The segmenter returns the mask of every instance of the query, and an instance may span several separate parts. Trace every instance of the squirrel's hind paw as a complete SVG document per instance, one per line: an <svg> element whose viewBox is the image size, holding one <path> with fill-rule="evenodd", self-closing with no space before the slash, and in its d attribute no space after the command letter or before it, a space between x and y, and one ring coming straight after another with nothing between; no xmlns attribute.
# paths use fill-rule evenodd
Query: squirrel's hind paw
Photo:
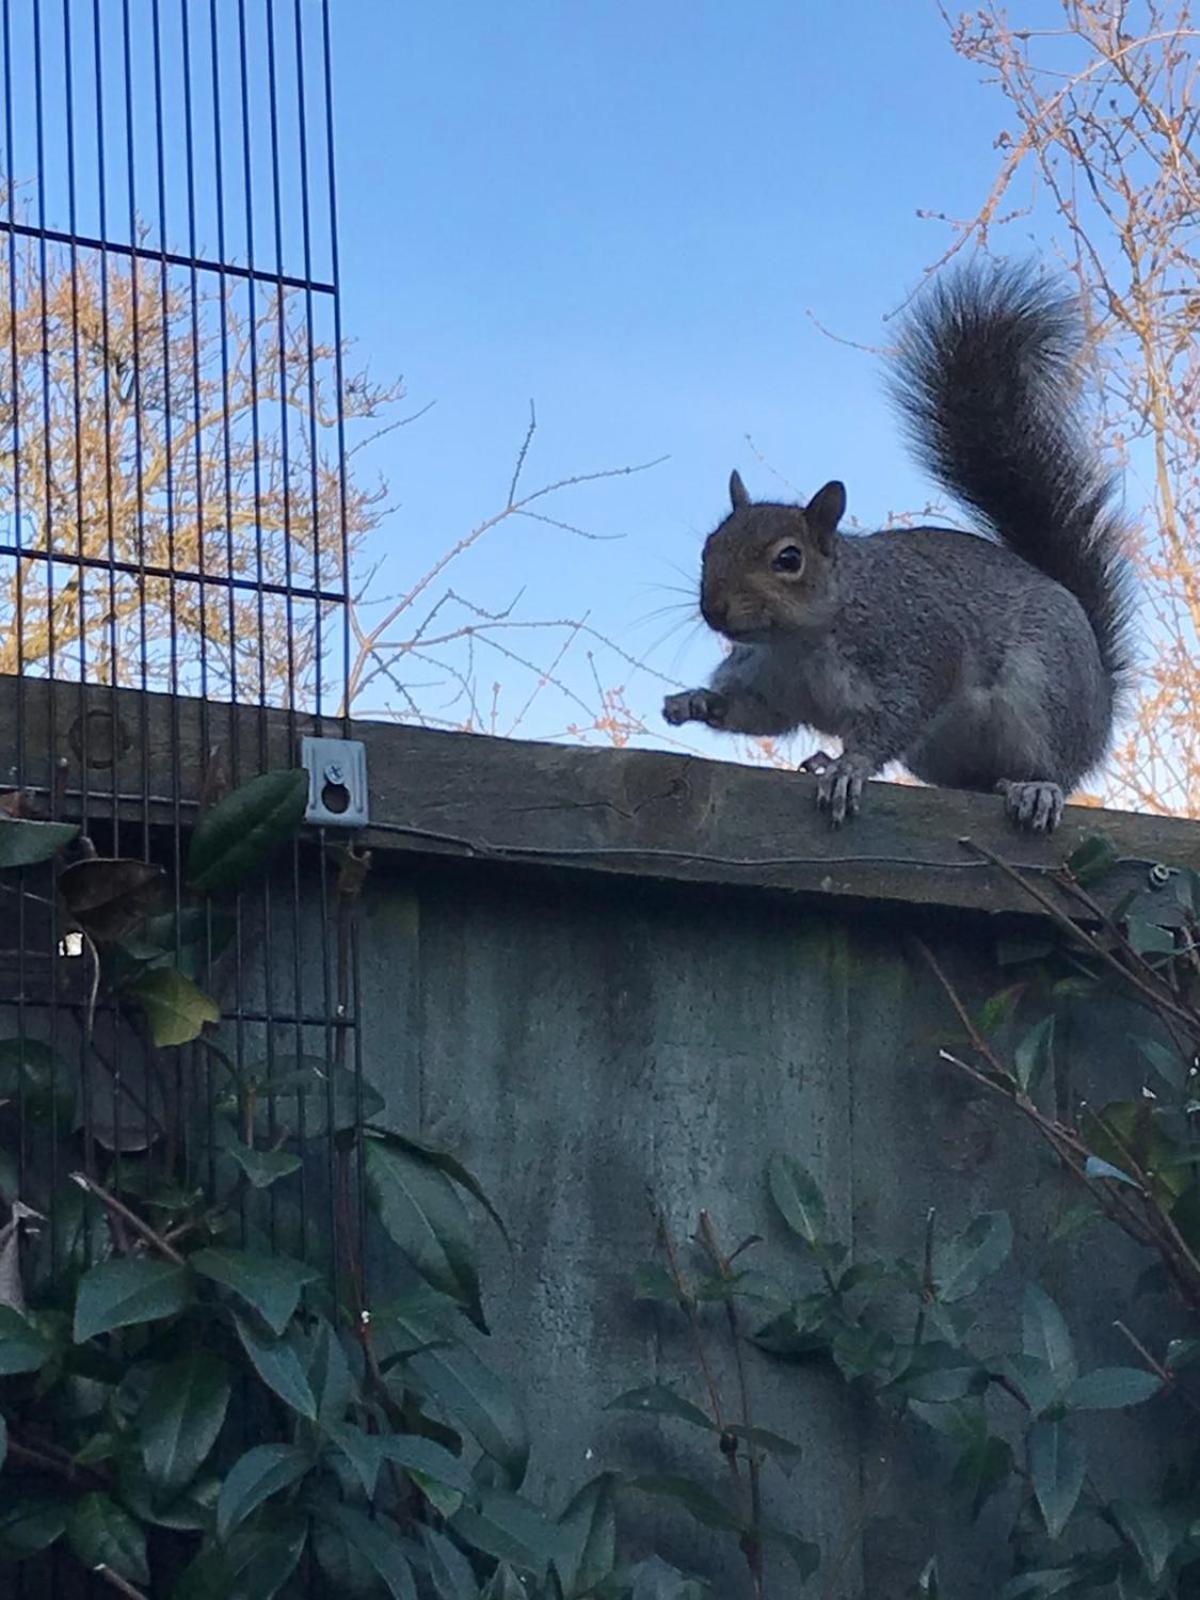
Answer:
<svg viewBox="0 0 1200 1600"><path fill-rule="evenodd" d="M1053 832L1061 821L1064 806L1064 795L1060 786L1052 782L1000 780L995 789L1004 796L1006 813L1018 828L1036 832Z"/></svg>

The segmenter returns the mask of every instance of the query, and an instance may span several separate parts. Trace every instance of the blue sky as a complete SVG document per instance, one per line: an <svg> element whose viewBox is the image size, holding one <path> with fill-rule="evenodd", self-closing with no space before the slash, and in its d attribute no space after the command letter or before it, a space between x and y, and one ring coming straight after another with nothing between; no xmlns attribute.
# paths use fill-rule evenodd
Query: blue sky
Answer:
<svg viewBox="0 0 1200 1600"><path fill-rule="evenodd" d="M946 243L946 229L916 215L923 208L964 216L986 193L1003 113L999 100L953 52L934 0L807 0L689 0L420 4L360 0L334 9L344 320L376 376L404 373L411 409L435 400L434 409L377 450L399 505L383 536L388 556L376 592L388 592L502 502L531 397L541 419L527 482L669 456L649 473L572 492L552 510L616 541L586 544L541 525L510 523L481 544L451 581L479 604L499 605L524 587L521 614L531 618L582 614L639 655L654 646L673 619L641 620L674 597L657 589L696 571L701 540L723 509L726 478L735 463L759 495L773 484L745 437L805 494L836 475L848 483L851 513L866 524L927 501L927 488L908 464L882 396L878 362L821 334L811 317L843 337L868 343L887 338L882 320ZM717 657L717 641L698 635L681 655L677 636L651 655L670 676L701 676ZM563 713L546 701L522 727L552 733ZM655 686L633 681L629 698L653 711ZM516 668L480 666L519 689Z"/></svg>
<svg viewBox="0 0 1200 1600"><path fill-rule="evenodd" d="M720 655L717 640L653 614L695 588L702 539L723 512L729 470L737 465L754 494L810 494L832 476L847 482L851 516L866 526L925 504L930 492L908 464L882 394L880 361L837 341L886 342L885 319L948 242L945 225L919 219L921 209L968 216L988 190L1004 109L998 98L954 52L935 0L639 0L415 0L331 0L344 329L376 380L405 376L409 410L432 409L359 459L388 478L395 507L373 547L375 597L401 593L449 546L502 506L532 399L540 421L524 484L667 458L645 474L577 487L539 509L601 536L593 543L531 521L508 521L438 583L493 611L520 597L518 619L582 618L671 680L701 680ZM271 270L277 213L287 271L303 271L294 17L300 16L306 52L314 275L328 275L319 0L130 7L77 4L12 8L12 170L28 218L120 240L137 220L148 245L249 260L245 177L250 176L256 266ZM669 740L656 715L663 686L601 650L595 671ZM537 676L480 648L472 666L486 705L493 678L504 684L505 731ZM439 668L418 661L406 678L430 718L463 716ZM547 691L520 720L525 733L558 734L580 711ZM45 194L38 191L33 15L41 16ZM590 705L597 700L584 646L576 642L558 674ZM550 663L564 635L496 635L538 667ZM275 39L279 143L273 164L267 49ZM191 118L197 213L188 213L187 119ZM76 206L70 206L69 133L76 151ZM246 24L245 81L240 83L238 19ZM185 42L190 55L191 101L182 94ZM466 619L448 605L438 625ZM100 213L101 142L107 211ZM383 709L377 690L358 709ZM251 133L243 144L242 92Z"/></svg>

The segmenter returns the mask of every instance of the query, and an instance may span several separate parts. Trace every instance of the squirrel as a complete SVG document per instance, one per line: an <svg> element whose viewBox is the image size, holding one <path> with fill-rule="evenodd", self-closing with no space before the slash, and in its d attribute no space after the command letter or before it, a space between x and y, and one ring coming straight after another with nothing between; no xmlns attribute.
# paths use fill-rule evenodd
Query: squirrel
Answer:
<svg viewBox="0 0 1200 1600"><path fill-rule="evenodd" d="M937 279L903 327L891 386L911 441L940 484L974 513L980 533L919 526L854 536L837 531L847 503L843 483L829 482L804 506L751 501L736 470L728 485L732 509L704 545L700 608L705 622L733 645L706 687L667 696L663 717L758 736L781 736L803 726L842 739L843 752L820 772L816 799L835 827L858 813L865 782L894 760L931 785L1004 794L1008 816L1021 828L1048 832L1059 824L1066 794L1103 761L1131 670L1132 589L1115 483L1087 444L1076 401L1074 368L1083 342L1078 303L1024 266L974 265Z"/></svg>

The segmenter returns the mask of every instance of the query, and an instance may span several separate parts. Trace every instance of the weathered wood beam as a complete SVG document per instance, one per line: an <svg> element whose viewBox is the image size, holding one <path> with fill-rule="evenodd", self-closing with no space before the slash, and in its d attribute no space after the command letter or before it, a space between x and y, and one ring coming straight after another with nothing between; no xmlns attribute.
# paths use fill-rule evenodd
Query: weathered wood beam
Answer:
<svg viewBox="0 0 1200 1600"><path fill-rule="evenodd" d="M528 863L543 868L776 891L1002 911L1033 909L1019 887L963 846L967 838L1015 864L1041 871L1056 866L1089 834L1106 834L1124 863L1113 890L1144 881L1156 862L1200 869L1200 827L1190 822L1072 807L1052 840L1018 836L1008 825L1000 799L891 784L871 784L859 819L837 832L815 811L813 778L658 752L602 750L501 739L362 721L352 730L367 746L372 822L363 842L382 852ZM40 790L59 785L59 814L79 815L85 788L95 817L112 815L114 796L121 817L159 824L193 816L205 793L205 773L216 761L227 775L242 777L296 760L296 740L313 726L310 718L134 691L0 678L0 739L12 758L0 764L14 782L18 734L25 753L23 780Z"/></svg>

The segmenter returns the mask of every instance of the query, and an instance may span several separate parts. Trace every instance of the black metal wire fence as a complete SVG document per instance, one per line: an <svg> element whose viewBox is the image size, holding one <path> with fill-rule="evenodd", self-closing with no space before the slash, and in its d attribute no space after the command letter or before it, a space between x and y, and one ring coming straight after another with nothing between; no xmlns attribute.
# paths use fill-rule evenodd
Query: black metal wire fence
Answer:
<svg viewBox="0 0 1200 1600"><path fill-rule="evenodd" d="M172 1205L192 1228L196 1195L232 1153L252 1176L240 1199L242 1235L339 1280L339 1254L361 1236L357 1177L335 1147L348 1125L361 1124L364 1090L357 1041L354 900L325 850L309 855L291 834L268 872L233 884L214 902L190 841L203 809L265 772L280 779L245 815L249 835L276 804L294 814L298 734L342 732L350 639L344 423L328 0L0 0L0 738L1 804L9 818L75 825L75 864L40 859L0 826L4 928L0 946L0 1308L40 1294L130 1241L122 1206L172 1245ZM54 1552L48 1569L0 1567L0 1593L75 1592ZM270 1161L297 1130L308 1142L289 1186L272 1185ZM9 1442L42 1468L52 1447Z"/></svg>

